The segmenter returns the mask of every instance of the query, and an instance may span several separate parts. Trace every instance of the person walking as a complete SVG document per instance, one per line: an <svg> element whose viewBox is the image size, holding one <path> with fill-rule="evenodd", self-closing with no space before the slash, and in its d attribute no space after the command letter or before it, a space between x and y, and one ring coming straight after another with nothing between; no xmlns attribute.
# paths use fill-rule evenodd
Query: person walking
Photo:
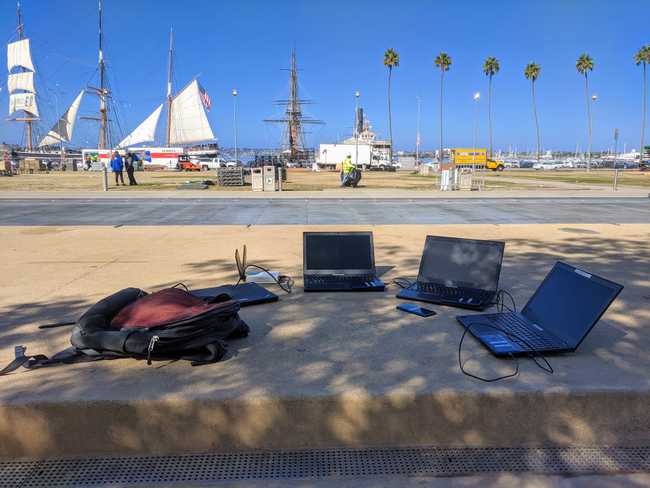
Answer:
<svg viewBox="0 0 650 488"><path fill-rule="evenodd" d="M123 171L124 165L123 160L119 153L115 151L111 160L111 168L115 175L115 180L116 186L119 186L119 181L121 180L122 185L125 186L123 175Z"/></svg>
<svg viewBox="0 0 650 488"><path fill-rule="evenodd" d="M134 176L136 156L132 153L127 153L125 160L125 167L129 181L129 186L137 185L137 181L136 181Z"/></svg>

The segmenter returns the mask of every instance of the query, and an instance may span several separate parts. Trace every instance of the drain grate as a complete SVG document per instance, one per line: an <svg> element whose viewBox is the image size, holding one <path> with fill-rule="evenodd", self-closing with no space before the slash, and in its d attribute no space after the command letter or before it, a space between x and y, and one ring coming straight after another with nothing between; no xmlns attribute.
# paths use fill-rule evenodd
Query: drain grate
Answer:
<svg viewBox="0 0 650 488"><path fill-rule="evenodd" d="M0 461L0 487L43 488L63 487L116 486L164 483L214 482L224 480L319 478L332 477L363 477L395 475L410 476L454 476L496 472L530 472L544 474L594 474L650 471L650 447L564 448L435 448L419 447L413 448L337 449L294 451L266 451L168 456L117 457L31 461Z"/></svg>

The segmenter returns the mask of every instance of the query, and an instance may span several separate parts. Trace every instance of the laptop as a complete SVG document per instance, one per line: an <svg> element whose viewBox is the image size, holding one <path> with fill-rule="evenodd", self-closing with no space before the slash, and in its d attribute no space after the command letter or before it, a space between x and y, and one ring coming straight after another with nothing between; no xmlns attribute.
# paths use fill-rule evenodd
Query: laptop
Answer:
<svg viewBox="0 0 650 488"><path fill-rule="evenodd" d="M475 310L483 310L495 302L504 251L505 243L500 241L478 240L449 237L427 236L421 260L417 281L397 294L397 298L408 299Z"/></svg>
<svg viewBox="0 0 650 488"><path fill-rule="evenodd" d="M384 283L377 278L375 266L373 236L372 232L303 232L303 258L304 288L305 292L326 291L383 291L385 287Z"/></svg>
<svg viewBox="0 0 650 488"><path fill-rule="evenodd" d="M562 262L557 262L520 313L507 312L503 313L458 316L457 320L466 328L496 356L527 354L531 352L545 353L566 352L574 352L621 291L623 286Z"/></svg>
<svg viewBox="0 0 650 488"><path fill-rule="evenodd" d="M213 303L222 299L221 295L226 294L230 296L233 300L237 300L242 307L272 302L278 301L278 296L270 291L254 282L242 283L236 285L225 285L217 287L193 290L189 293L204 300L209 303Z"/></svg>

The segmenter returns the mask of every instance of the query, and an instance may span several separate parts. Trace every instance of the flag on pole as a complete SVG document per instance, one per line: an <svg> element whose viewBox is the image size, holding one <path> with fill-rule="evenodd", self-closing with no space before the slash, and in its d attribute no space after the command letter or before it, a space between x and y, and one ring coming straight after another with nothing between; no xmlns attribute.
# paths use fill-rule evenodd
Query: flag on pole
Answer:
<svg viewBox="0 0 650 488"><path fill-rule="evenodd" d="M201 101L202 101L203 105L208 111L211 110L211 100L206 90L200 85L199 84L199 89Z"/></svg>

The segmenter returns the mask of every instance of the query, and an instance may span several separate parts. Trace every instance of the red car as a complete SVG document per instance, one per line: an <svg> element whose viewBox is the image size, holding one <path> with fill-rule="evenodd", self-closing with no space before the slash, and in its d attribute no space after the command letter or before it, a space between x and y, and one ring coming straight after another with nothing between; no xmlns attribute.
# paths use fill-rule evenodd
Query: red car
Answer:
<svg viewBox="0 0 650 488"><path fill-rule="evenodd" d="M182 171L201 171L201 167L197 164L190 161L183 161L179 162L179 169Z"/></svg>

